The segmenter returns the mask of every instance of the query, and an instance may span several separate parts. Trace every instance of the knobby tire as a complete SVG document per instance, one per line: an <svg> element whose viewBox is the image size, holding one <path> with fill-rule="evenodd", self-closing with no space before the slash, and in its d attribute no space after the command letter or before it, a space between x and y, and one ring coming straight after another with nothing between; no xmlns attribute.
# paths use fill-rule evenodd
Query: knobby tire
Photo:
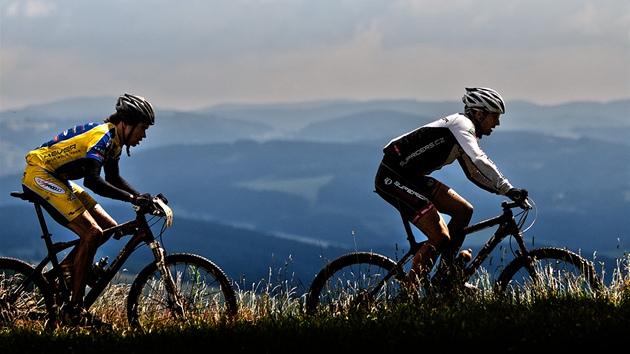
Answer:
<svg viewBox="0 0 630 354"><path fill-rule="evenodd" d="M400 292L402 287L401 280L405 278L404 271L398 269L394 274L374 296L368 295L373 289L375 285L390 271L397 267L396 263L387 257L369 252L356 252L341 256L327 264L315 277L309 289L306 301L306 311L312 314L318 311L329 311L333 313L343 313L348 311L363 310L387 303L396 297Z"/></svg>
<svg viewBox="0 0 630 354"><path fill-rule="evenodd" d="M595 294L603 289L603 285L592 264L581 256L569 250L552 247L533 249L525 256L521 255L510 262L502 272L499 277L496 284L496 290L502 293L511 293L515 295L539 291L555 294Z"/></svg>
<svg viewBox="0 0 630 354"><path fill-rule="evenodd" d="M23 321L42 320L49 324L54 317L54 296L51 288L41 274L35 274L32 280L15 300L10 300L9 297L27 276L31 275L35 270L33 266L23 261L17 259L4 257L0 259L0 325L12 325Z"/></svg>
<svg viewBox="0 0 630 354"><path fill-rule="evenodd" d="M165 263L170 270L180 296L183 298L183 314L179 313L179 308L170 303L166 288L156 262L151 263L140 272L131 286L127 301L127 316L132 327L143 330L177 321L183 321L202 324L235 316L237 312L236 294L229 279L218 266L206 258L192 254L171 254L166 256Z"/></svg>

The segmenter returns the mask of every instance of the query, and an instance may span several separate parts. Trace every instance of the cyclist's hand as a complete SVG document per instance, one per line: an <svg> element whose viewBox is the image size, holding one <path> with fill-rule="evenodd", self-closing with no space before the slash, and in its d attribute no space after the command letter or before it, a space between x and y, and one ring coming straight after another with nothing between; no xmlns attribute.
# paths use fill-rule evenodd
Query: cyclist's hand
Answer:
<svg viewBox="0 0 630 354"><path fill-rule="evenodd" d="M528 195L528 194L527 190L519 188L511 188L511 189L507 191L505 195L513 201L518 203L522 203L526 202Z"/></svg>
<svg viewBox="0 0 630 354"><path fill-rule="evenodd" d="M151 195L147 193L143 194L142 194L134 196L132 203L137 206L143 208L147 207L153 203Z"/></svg>

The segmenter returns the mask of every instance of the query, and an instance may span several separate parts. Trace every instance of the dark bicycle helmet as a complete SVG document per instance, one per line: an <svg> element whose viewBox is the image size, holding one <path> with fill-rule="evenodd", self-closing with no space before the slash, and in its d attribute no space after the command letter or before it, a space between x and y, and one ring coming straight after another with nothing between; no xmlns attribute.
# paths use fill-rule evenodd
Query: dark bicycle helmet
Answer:
<svg viewBox="0 0 630 354"><path fill-rule="evenodd" d="M144 122L150 125L154 125L155 121L155 114L152 105L147 101L143 97L127 93L125 93L119 97L116 104L116 111L125 111L135 113L137 113L133 115L135 122L132 123Z"/></svg>
<svg viewBox="0 0 630 354"><path fill-rule="evenodd" d="M462 100L467 109L482 109L492 113L505 114L505 105L501 96L493 89L480 87L466 87L466 93L463 97Z"/></svg>

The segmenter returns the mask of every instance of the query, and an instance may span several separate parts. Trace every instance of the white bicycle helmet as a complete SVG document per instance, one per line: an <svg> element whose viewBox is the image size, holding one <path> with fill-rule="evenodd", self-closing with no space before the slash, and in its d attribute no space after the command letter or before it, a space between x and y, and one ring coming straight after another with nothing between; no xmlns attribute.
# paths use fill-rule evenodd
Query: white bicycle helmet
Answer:
<svg viewBox="0 0 630 354"><path fill-rule="evenodd" d="M119 97L116 104L116 111L126 111L136 113L138 113L133 116L137 119L136 123L141 121L146 123L150 125L154 125L155 121L155 114L152 105L147 101L143 97L127 93L125 93Z"/></svg>
<svg viewBox="0 0 630 354"><path fill-rule="evenodd" d="M505 105L501 96L493 89L480 87L466 87L466 93L463 97L462 100L466 107L472 109L482 109L492 113L505 114Z"/></svg>

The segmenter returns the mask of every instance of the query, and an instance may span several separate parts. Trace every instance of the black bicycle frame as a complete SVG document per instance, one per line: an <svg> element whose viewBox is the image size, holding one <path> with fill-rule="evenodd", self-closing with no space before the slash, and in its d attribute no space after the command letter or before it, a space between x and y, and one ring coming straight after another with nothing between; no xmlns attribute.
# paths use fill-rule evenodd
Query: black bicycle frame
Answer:
<svg viewBox="0 0 630 354"><path fill-rule="evenodd" d="M140 212L136 212L136 219L108 229L104 230L104 233L113 232L114 234L113 238L119 240L124 234L119 231L134 227L138 227L138 229L129 240L121 249L116 257L98 278L89 291L84 297L84 304L85 308L89 308L96 300L115 276L140 243L144 242L148 243L154 240L154 236L152 231L146 221L146 216Z"/></svg>
<svg viewBox="0 0 630 354"><path fill-rule="evenodd" d="M520 231L514 220L513 211L510 209L516 205L512 203L502 202L503 212L501 215L479 222L464 228L459 235L464 236L474 233L499 225L497 229L474 258L463 270L466 279L473 274L494 249L507 237L511 235L518 236ZM417 242L414 235L409 221L401 214L402 219L410 246L409 251L396 263L396 267L385 275L373 289L371 294L375 295L394 273L398 273L401 266L407 263L408 259L414 255L426 241ZM527 251L526 246L522 237L515 237L519 246L523 253Z"/></svg>
<svg viewBox="0 0 630 354"><path fill-rule="evenodd" d="M466 278L474 274L477 269L496 247L508 236L518 236L520 231L514 220L513 213L508 204L504 202L502 205L504 210L503 214L486 220L464 228L461 233L464 235L469 235L497 225L500 225L469 264L465 267L463 271ZM515 237L520 248L525 252L526 248L522 237Z"/></svg>
<svg viewBox="0 0 630 354"><path fill-rule="evenodd" d="M121 250L116 257L99 277L88 293L84 296L84 304L85 308L89 308L96 300L122 267L123 265L141 242L149 243L155 239L152 231L147 222L146 216L142 212L137 211L135 219L102 231L106 234L111 232L114 239L120 239L122 236L129 235L122 230L134 230L133 236ZM42 231L41 239L44 239L47 249L47 255L35 268L33 273L27 276L16 290L14 294L16 297L32 282L34 277L42 273L45 266L50 262L53 266L53 270L60 270L57 254L63 250L79 245L80 239L64 242L59 242L53 243L44 216L41 205L35 201L28 199L27 197L12 193L13 196L33 202ZM59 285L62 291L68 291L66 283L60 280ZM54 276L61 278L61 273Z"/></svg>

